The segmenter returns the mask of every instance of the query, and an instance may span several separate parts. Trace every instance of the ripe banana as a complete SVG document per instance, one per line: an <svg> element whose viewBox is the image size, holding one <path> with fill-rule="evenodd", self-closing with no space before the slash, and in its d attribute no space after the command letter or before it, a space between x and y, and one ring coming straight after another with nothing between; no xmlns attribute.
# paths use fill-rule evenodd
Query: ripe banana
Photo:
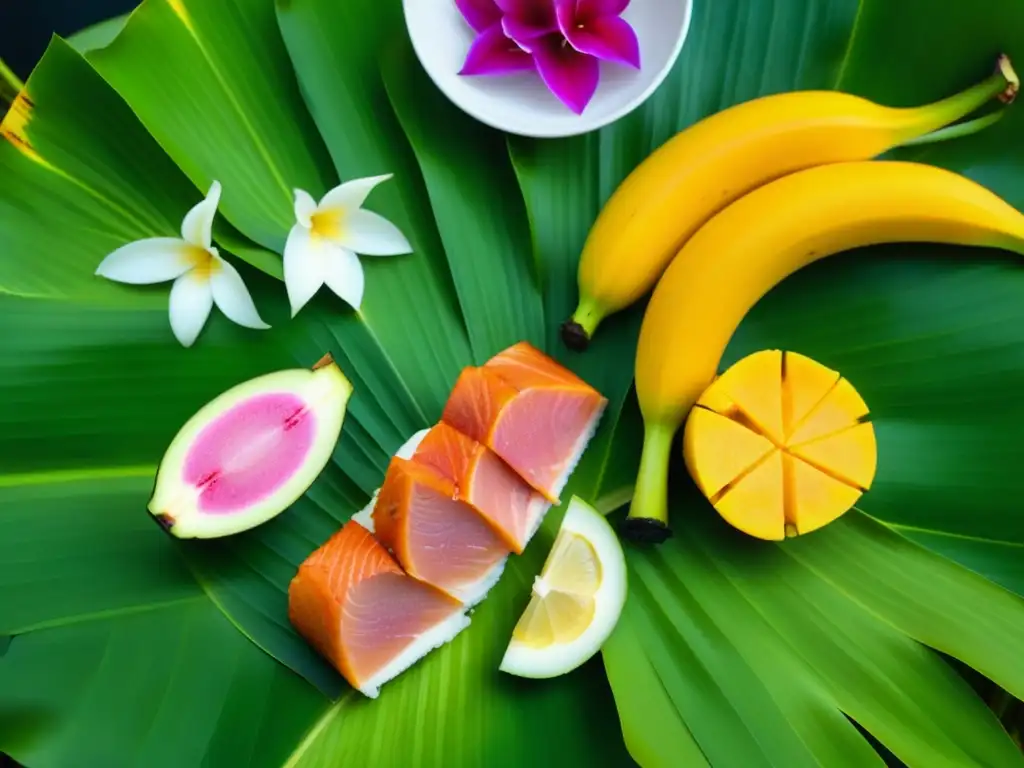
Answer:
<svg viewBox="0 0 1024 768"><path fill-rule="evenodd" d="M738 325L754 304L786 276L817 260L848 249L890 242L928 242L998 248L1024 255L1024 215L989 190L954 172L923 164L891 161L861 161L813 167L778 179L751 192L717 214L684 245L657 284L643 318L635 364L635 383L644 422L644 443L635 493L622 535L633 540L660 541L670 535L667 514L667 482L672 439L693 405L716 377L722 356Z"/></svg>
<svg viewBox="0 0 1024 768"><path fill-rule="evenodd" d="M652 287L683 243L709 218L732 201L760 185L791 172L828 163L870 159L901 144L935 141L976 131L995 121L990 116L943 129L995 97L1009 104L1020 84L1007 56L1000 56L994 74L955 96L924 106L905 108L886 107L853 95L830 91L797 91L761 97L723 110L678 133L641 163L619 186L602 209L584 244L578 269L579 302L571 318L562 325L562 337L568 348L584 349L603 319L637 301Z"/></svg>

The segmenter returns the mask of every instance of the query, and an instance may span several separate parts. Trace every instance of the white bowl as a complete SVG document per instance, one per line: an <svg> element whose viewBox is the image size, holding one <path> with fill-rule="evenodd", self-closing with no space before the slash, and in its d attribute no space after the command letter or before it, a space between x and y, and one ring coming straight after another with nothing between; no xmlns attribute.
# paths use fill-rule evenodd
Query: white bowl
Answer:
<svg viewBox="0 0 1024 768"><path fill-rule="evenodd" d="M693 0L632 0L622 16L635 30L640 43L641 70L602 60L600 82L595 94L581 115L577 115L555 97L534 72L495 76L463 76L458 74L475 34L460 13L453 0L404 0L405 19L415 52L429 76L443 93L458 107L481 122L510 133L539 138L563 137L589 132L613 122L641 105L665 79L677 59L689 30Z"/></svg>

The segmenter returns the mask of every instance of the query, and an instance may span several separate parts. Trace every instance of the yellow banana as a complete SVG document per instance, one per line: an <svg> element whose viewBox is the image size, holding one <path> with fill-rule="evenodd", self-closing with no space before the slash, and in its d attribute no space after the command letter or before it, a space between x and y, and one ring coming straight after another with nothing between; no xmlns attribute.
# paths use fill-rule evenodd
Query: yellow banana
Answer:
<svg viewBox="0 0 1024 768"><path fill-rule="evenodd" d="M893 242L928 242L998 248L1024 255L1024 215L989 190L954 172L924 164L890 161L859 161L814 167L780 178L749 193L713 217L684 245L657 284L643 318L635 364L635 383L644 422L644 444L634 498L622 535L634 540L659 541L671 534L667 517L667 480L672 439L693 405L715 378L726 346L749 309L786 276L821 258L856 247Z"/></svg>
<svg viewBox="0 0 1024 768"><path fill-rule="evenodd" d="M705 221L732 201L760 185L791 172L828 163L870 159L899 145L939 140L976 131L993 122L1001 113L943 129L996 96L1008 104L1017 92L1018 80L1007 57L1001 55L993 75L955 96L924 106L905 108L886 107L853 95L830 91L798 91L761 97L723 110L678 133L641 163L619 186L602 209L584 244L578 269L579 302L571 318L561 326L563 340L571 349L584 349L602 320L638 300L651 289L680 247Z"/></svg>

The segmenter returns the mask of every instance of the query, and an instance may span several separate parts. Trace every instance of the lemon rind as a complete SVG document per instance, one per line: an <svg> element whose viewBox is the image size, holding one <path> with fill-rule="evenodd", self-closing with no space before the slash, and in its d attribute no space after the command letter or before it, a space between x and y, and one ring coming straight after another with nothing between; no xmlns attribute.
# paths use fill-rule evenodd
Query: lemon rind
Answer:
<svg viewBox="0 0 1024 768"><path fill-rule="evenodd" d="M569 642L538 648L514 639L510 641L499 667L501 671L520 677L540 679L554 677L570 672L588 661L599 651L615 627L623 609L628 589L627 569L624 554L615 531L603 516L577 497L572 497L560 529L583 536L591 545L601 561L602 583L594 595L595 613L590 625L576 638Z"/></svg>

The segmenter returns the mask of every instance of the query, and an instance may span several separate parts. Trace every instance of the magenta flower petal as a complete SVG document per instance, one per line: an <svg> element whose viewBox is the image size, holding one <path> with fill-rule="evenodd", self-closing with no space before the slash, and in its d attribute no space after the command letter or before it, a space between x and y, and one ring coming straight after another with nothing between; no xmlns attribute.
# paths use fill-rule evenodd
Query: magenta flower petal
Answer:
<svg viewBox="0 0 1024 768"><path fill-rule="evenodd" d="M540 18L549 16L553 17L555 0L492 0L504 15L512 15L523 19Z"/></svg>
<svg viewBox="0 0 1024 768"><path fill-rule="evenodd" d="M483 32L501 20L502 10L496 5L495 0L455 0L455 4L466 21L478 33Z"/></svg>
<svg viewBox="0 0 1024 768"><path fill-rule="evenodd" d="M525 51L532 52L534 42L539 38L552 33L558 31L557 21L552 16L552 26L539 27L530 22L526 22L511 16L503 16L502 21L502 27L506 35Z"/></svg>
<svg viewBox="0 0 1024 768"><path fill-rule="evenodd" d="M629 6L630 0L574 0L575 6L575 17L580 24L600 17L619 16Z"/></svg>
<svg viewBox="0 0 1024 768"><path fill-rule="evenodd" d="M559 29L555 6L556 0L493 0L503 14L503 23L506 34L525 48L529 48L529 42L543 35L549 34Z"/></svg>
<svg viewBox="0 0 1024 768"><path fill-rule="evenodd" d="M505 35L500 24L495 24L477 36L470 48L459 75L497 75L514 73L534 69L534 62L532 56L524 51Z"/></svg>
<svg viewBox="0 0 1024 768"><path fill-rule="evenodd" d="M565 30L566 39L577 51L602 59L628 65L640 69L640 52L638 39L635 32L627 22L615 16L605 16Z"/></svg>
<svg viewBox="0 0 1024 768"><path fill-rule="evenodd" d="M561 35L556 34L537 39L532 53L539 75L554 95L577 114L581 114L595 93L598 84L600 63L596 58L580 53L565 42Z"/></svg>

